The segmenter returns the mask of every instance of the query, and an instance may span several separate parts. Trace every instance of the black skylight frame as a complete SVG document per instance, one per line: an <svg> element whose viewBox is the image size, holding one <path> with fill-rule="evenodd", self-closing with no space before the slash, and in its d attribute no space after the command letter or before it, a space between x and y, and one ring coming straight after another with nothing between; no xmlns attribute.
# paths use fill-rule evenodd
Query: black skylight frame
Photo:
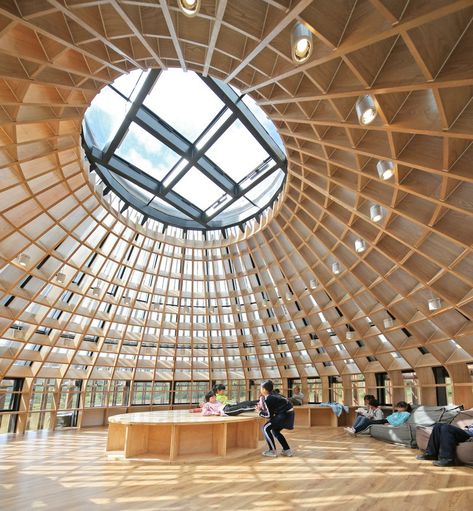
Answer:
<svg viewBox="0 0 473 511"><path fill-rule="evenodd" d="M122 211L132 207L144 215L144 219L153 218L167 225L173 225L184 229L207 230L221 229L237 225L243 230L246 222L253 218L259 218L266 209L271 206L279 195L287 177L287 160L285 154L243 101L244 95L238 95L230 85L197 74L224 104L222 108L193 143L189 141L159 116L143 104L147 96L152 90L162 71L151 69L134 101L130 102L130 107L112 140L102 150L96 145L91 127L85 118L83 125L82 142L91 170L96 172L106 184L105 194L111 189L120 197L125 204ZM269 157L250 172L240 182L247 180L249 176L256 175L249 186L243 187L224 172L224 171L204 154L236 120L240 121L267 153ZM132 122L134 122L179 155L179 160L167 173L161 182L116 154L116 152L127 133ZM231 197L222 208L209 215L173 190L173 186L194 167L210 179ZM223 211L242 197L251 202L245 195L256 186L280 169L284 172L284 179L265 205L245 218L236 220L233 216L241 214L241 209L220 218L216 219ZM183 218L163 209L157 209L149 205L156 196L189 217ZM229 109L230 115L200 149L195 146ZM153 196L150 200L145 194L141 195L121 181L120 178L125 178ZM167 176L171 175L183 158L189 162L168 183L164 184ZM109 85L118 94L129 101L121 92Z"/></svg>

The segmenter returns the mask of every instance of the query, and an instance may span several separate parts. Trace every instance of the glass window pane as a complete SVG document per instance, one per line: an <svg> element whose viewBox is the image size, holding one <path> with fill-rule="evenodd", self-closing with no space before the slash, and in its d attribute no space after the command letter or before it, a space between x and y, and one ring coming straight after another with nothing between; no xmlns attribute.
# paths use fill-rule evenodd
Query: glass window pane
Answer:
<svg viewBox="0 0 473 511"><path fill-rule="evenodd" d="M132 123L128 132L124 139L118 148L116 154L145 172L157 180L162 180L171 167L178 161L179 155L162 143L152 135L135 123Z"/></svg>
<svg viewBox="0 0 473 511"><path fill-rule="evenodd" d="M112 139L122 122L129 108L129 103L117 93L107 86L95 97L87 111L85 119L87 124L91 129L96 144L99 149L103 149L108 142Z"/></svg>
<svg viewBox="0 0 473 511"><path fill-rule="evenodd" d="M204 83L195 73L184 73L178 69L170 69L160 75L153 89L144 101L144 105L148 107L177 130L190 141L194 141L223 107L223 103Z"/></svg>
<svg viewBox="0 0 473 511"><path fill-rule="evenodd" d="M144 72L140 70L135 70L127 74L125 74L117 78L113 83L113 87L119 91L128 98L134 99L141 88L149 72L149 71Z"/></svg>
<svg viewBox="0 0 473 511"><path fill-rule="evenodd" d="M174 190L182 196L201 209L204 210L213 204L218 198L224 194L224 191L212 181L195 168L194 167L181 178L178 183L174 186Z"/></svg>
<svg viewBox="0 0 473 511"><path fill-rule="evenodd" d="M230 127L213 145L206 153L208 157L212 160L225 172L233 179L238 182L259 165L268 157L268 154L238 119Z"/></svg>
<svg viewBox="0 0 473 511"><path fill-rule="evenodd" d="M150 204L150 207L168 214L171 214L177 217L186 219L190 219L190 217L179 210L178 210L168 203L157 197L155 197Z"/></svg>
<svg viewBox="0 0 473 511"><path fill-rule="evenodd" d="M235 202L216 216L216 220L229 217L231 222L237 222L257 212L259 208L250 203L245 197L242 197Z"/></svg>
<svg viewBox="0 0 473 511"><path fill-rule="evenodd" d="M259 107L254 99L248 95L243 96L243 101L257 119L281 149L284 153L285 151L284 144L275 126L263 110Z"/></svg>
<svg viewBox="0 0 473 511"><path fill-rule="evenodd" d="M260 208L264 207L268 202L272 195L278 190L282 183L284 179L284 173L280 168L277 171L269 176L264 180L246 193L245 196L254 203Z"/></svg>

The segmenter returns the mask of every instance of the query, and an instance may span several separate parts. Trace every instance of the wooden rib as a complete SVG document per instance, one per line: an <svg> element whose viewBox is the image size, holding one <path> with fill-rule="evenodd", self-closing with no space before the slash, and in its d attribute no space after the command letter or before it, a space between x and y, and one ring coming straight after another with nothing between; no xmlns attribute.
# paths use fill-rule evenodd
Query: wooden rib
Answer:
<svg viewBox="0 0 473 511"><path fill-rule="evenodd" d="M224 81L229 82L239 74L265 47L301 13L311 2L311 0L299 0L295 7L264 37L261 41L242 61L228 76Z"/></svg>
<svg viewBox="0 0 473 511"><path fill-rule="evenodd" d="M346 52L352 52L380 41L391 37L397 34L402 30L409 30L430 21L444 17L444 16L463 9L471 4L469 0L458 0L446 6L440 8L425 15L417 17L410 21L406 22L402 22L392 29L382 33L374 35L367 40L352 45L348 48L341 47L333 51L329 56L319 59L315 59L292 70L274 77L270 79L247 88L244 92L249 93L275 82L282 80L300 72L305 71L317 65L339 57Z"/></svg>
<svg viewBox="0 0 473 511"><path fill-rule="evenodd" d="M144 69L140 64L118 47L91 27L69 9L61 4L56 0L47 0L49 3L87 31L93 35L93 37L100 41L108 47L120 55L126 60L132 64L137 68Z"/></svg>
<svg viewBox="0 0 473 511"><path fill-rule="evenodd" d="M171 16L167 0L161 0L160 5L164 17L178 58L181 67L184 72L187 68L182 51L173 22Z"/></svg>
<svg viewBox="0 0 473 511"><path fill-rule="evenodd" d="M145 47L149 52L156 62L159 67L166 70L166 67L159 57L158 55L148 42L144 36L140 33L136 26L132 21L118 2L117 0L110 0L111 4L128 26L129 26L133 33Z"/></svg>
<svg viewBox="0 0 473 511"><path fill-rule="evenodd" d="M211 36L209 42L206 53L206 57L202 74L204 76L208 75L210 65L217 40L220 30L227 3L227 0L219 0L218 3L216 15L212 30Z"/></svg>

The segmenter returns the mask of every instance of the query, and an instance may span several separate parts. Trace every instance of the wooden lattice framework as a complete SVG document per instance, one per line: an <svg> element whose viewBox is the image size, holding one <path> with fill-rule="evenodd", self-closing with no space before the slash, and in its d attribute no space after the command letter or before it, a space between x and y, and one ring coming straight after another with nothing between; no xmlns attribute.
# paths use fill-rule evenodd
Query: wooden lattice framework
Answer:
<svg viewBox="0 0 473 511"><path fill-rule="evenodd" d="M35 378L54 379L56 408L61 383L71 380L185 381L282 379L320 377L326 392L329 376L339 375L348 390L353 374L364 373L367 389L375 387L374 373L387 371L394 386L402 391L402 370L415 369L425 402L434 401L432 367L445 366L453 382L455 401L473 406L472 381L468 366L473 356L473 101L473 2L469 0L237 0L203 0L200 15L187 19L170 0L7 0L0 2L0 297L0 378L25 378L18 430L25 429L30 390ZM140 226L132 212L118 213L91 180L80 144L81 118L97 91L126 71L152 67L180 67L222 79L253 95L276 124L286 144L289 167L288 185L272 216L224 238L182 240L171 228L161 234L151 222ZM316 48L309 61L296 67L290 59L290 32L295 21L304 22L312 31ZM358 96L372 94L380 112L372 125L359 126L354 107ZM396 175L386 182L377 177L376 162L383 158L397 163ZM370 220L369 207L379 203L386 213L379 224ZM428 299L440 298L442 307L429 311ZM367 250L355 252L355 239L365 240ZM334 276L331 264L338 262L342 270ZM25 267L18 260L23 253L28 256Z"/></svg>

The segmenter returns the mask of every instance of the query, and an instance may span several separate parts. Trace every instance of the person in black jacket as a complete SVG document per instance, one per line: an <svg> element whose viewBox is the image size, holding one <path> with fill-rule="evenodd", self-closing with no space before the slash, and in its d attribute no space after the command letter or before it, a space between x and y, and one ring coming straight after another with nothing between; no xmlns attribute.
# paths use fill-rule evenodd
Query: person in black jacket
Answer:
<svg viewBox="0 0 473 511"><path fill-rule="evenodd" d="M278 456L274 436L277 439L283 448L281 455L291 457L294 453L290 448L285 438L281 433L282 428L292 430L294 427L294 414L293 405L284 397L273 392L274 387L272 380L267 380L261 384L261 393L264 399L264 410L260 410L260 416L265 417L269 419L263 427L263 433L269 447L269 450L263 452L263 456L274 457Z"/></svg>

